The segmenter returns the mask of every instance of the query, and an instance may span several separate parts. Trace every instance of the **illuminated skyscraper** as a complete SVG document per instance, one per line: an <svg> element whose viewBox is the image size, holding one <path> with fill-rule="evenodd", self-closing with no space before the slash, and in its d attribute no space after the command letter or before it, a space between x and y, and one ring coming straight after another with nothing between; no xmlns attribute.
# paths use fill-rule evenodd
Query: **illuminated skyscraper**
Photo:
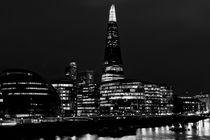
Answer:
<svg viewBox="0 0 210 140"><path fill-rule="evenodd" d="M118 30L116 16L115 7L113 4L110 9L108 25L107 33L105 50L104 65L101 82L102 81L103 82L116 80L120 79L124 79L123 64L122 65L121 52L120 47Z"/></svg>
<svg viewBox="0 0 210 140"><path fill-rule="evenodd" d="M84 85L93 84L94 82L94 72L91 70L86 70L84 71L78 72L78 78L77 82L78 80L78 85Z"/></svg>
<svg viewBox="0 0 210 140"><path fill-rule="evenodd" d="M108 116L121 115L168 115L172 114L173 107L172 100L173 91L169 88L167 86L163 86L158 84L153 84L145 82L141 82L137 80L127 79L124 76L123 67L119 42L119 37L115 9L116 6L112 5L110 10L106 42L104 62L104 67L100 86L99 91L100 95L99 102L99 111L100 115Z"/></svg>
<svg viewBox="0 0 210 140"><path fill-rule="evenodd" d="M66 79L73 81L76 81L77 77L77 65L75 61L71 61L71 63L70 61L67 67L66 65L65 72Z"/></svg>

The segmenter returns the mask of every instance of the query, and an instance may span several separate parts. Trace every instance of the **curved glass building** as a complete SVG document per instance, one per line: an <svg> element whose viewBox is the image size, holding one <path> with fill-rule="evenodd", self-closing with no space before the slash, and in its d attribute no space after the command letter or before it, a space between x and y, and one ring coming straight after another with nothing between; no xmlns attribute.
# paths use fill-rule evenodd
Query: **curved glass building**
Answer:
<svg viewBox="0 0 210 140"><path fill-rule="evenodd" d="M7 70L3 71L0 75L0 108L1 114L2 114L13 117L19 117L42 116L55 116L59 113L60 103L60 99L54 88L43 79L42 77L35 73L30 71L25 70L21 70L11 69L12 70Z"/></svg>
<svg viewBox="0 0 210 140"><path fill-rule="evenodd" d="M120 80L105 82L100 85L100 96L101 94L100 101L100 113L103 115L139 115L143 114L144 108L145 97L144 90L142 83L138 81L133 80L123 79L124 80Z"/></svg>
<svg viewBox="0 0 210 140"><path fill-rule="evenodd" d="M135 115L169 115L171 114L173 109L172 96L173 94L171 89L165 86L154 84L144 82L140 82L136 80L126 79L122 79L124 80L118 80L105 82L101 83L100 88L100 111L101 115L109 116L112 115L112 116L117 115L126 115L130 116Z"/></svg>

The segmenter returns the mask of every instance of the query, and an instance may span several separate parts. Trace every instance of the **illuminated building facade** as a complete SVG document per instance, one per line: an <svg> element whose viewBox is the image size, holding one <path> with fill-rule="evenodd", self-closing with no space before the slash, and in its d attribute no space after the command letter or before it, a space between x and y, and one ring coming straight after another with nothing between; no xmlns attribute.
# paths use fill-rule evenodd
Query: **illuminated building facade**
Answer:
<svg viewBox="0 0 210 140"><path fill-rule="evenodd" d="M171 89L165 86L161 86L156 84L151 84L145 83L144 85L145 103L145 113L149 115L168 115L172 114L173 109L173 105L172 98L173 93Z"/></svg>
<svg viewBox="0 0 210 140"><path fill-rule="evenodd" d="M76 88L74 82L70 80L56 80L58 81L53 81L51 82L53 87L55 88L60 97L61 103L61 112L62 116L72 116L76 114Z"/></svg>
<svg viewBox="0 0 210 140"><path fill-rule="evenodd" d="M78 89L77 98L77 116L93 116L98 115L98 105L99 107L98 103L99 95L98 86L95 84L87 84L85 85L80 85Z"/></svg>
<svg viewBox="0 0 210 140"><path fill-rule="evenodd" d="M115 80L122 79L124 79L124 74L122 61L121 57L121 53L119 39L119 35L118 30L116 16L115 7L116 6L112 5L110 10L109 17L107 33L106 41L105 54L104 61L104 65L103 70L102 77L101 81L103 82Z"/></svg>
<svg viewBox="0 0 210 140"><path fill-rule="evenodd" d="M117 81L106 82L102 83L100 87L100 114L103 115L138 115L145 114L145 98L144 89L142 83L137 81L131 80L115 80Z"/></svg>
<svg viewBox="0 0 210 140"><path fill-rule="evenodd" d="M119 37L115 10L115 6L113 4L110 9L109 18L106 42L104 63L104 67L102 75L101 83L100 88L100 114L103 115L162 115L167 115L172 114L173 109L172 94L172 90L166 87L167 86L162 86L154 84L143 83L139 81L125 79L124 74L119 42Z"/></svg>
<svg viewBox="0 0 210 140"><path fill-rule="evenodd" d="M162 86L154 84L147 84L137 81L125 79L123 80L118 80L110 82L105 82L101 84L100 89L100 111L102 115L168 115L172 114L173 109L172 94L173 96L172 90L164 86Z"/></svg>
<svg viewBox="0 0 210 140"><path fill-rule="evenodd" d="M75 61L71 61L71 63L70 61L67 67L66 65L65 72L66 79L73 81L76 81L77 79L77 65Z"/></svg>
<svg viewBox="0 0 210 140"><path fill-rule="evenodd" d="M203 112L209 113L210 111L210 94L204 93L200 93L202 94L195 95L194 98L199 100L205 104L205 106Z"/></svg>
<svg viewBox="0 0 210 140"><path fill-rule="evenodd" d="M85 70L87 71L82 71L78 73L78 82L77 80L78 84L78 85L82 85L93 84L94 82L94 71L90 70Z"/></svg>
<svg viewBox="0 0 210 140"><path fill-rule="evenodd" d="M159 115L171 115L173 112L174 107L173 102L173 91L171 87L165 86L160 86L160 92L162 96L161 101L161 113L160 111Z"/></svg>
<svg viewBox="0 0 210 140"><path fill-rule="evenodd" d="M145 93L144 91L146 97L145 100L145 110L146 114L152 115L155 114L159 114L160 109L161 105L161 95L159 91L159 87L157 85L153 84L146 84L144 85L144 89Z"/></svg>
<svg viewBox="0 0 210 140"><path fill-rule="evenodd" d="M191 114L197 113L201 113L205 111L205 103L193 97L189 96L184 96L186 97L179 97L182 99L183 105L183 113L188 114L193 113Z"/></svg>
<svg viewBox="0 0 210 140"><path fill-rule="evenodd" d="M41 77L37 74L33 72L25 70L4 70L0 75L0 93L1 109L1 113L3 113L5 117L6 116L14 117L18 118L27 117L33 117L37 116L41 117L46 116L55 116L59 114L60 112L60 100L58 95L52 86L49 84Z"/></svg>

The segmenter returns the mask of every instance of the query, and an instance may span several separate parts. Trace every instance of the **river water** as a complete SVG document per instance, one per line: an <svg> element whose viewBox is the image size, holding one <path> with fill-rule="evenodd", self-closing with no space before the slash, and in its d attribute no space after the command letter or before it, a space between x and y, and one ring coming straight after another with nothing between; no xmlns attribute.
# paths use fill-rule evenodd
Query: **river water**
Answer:
<svg viewBox="0 0 210 140"><path fill-rule="evenodd" d="M106 137L102 137L95 135L86 134L86 135L80 137L70 136L55 136L55 139L53 140L210 140L210 119L205 119L193 124L194 123L190 123L185 126L188 130L184 132L176 132L169 130L171 128L168 126L159 127L151 128L140 128L136 130L136 135L125 136L118 138ZM40 139L35 139L38 140L46 140L43 138L38 138Z"/></svg>

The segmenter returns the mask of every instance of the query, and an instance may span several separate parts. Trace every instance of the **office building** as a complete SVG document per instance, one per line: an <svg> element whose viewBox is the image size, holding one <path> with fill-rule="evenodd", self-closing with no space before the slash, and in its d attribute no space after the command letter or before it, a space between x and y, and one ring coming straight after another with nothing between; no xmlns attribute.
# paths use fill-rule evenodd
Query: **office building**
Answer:
<svg viewBox="0 0 210 140"><path fill-rule="evenodd" d="M156 84L148 83L144 83L144 87L145 101L145 111L147 115L168 115L172 114L173 109L173 105L172 98L173 93L171 89L165 86L158 85Z"/></svg>
<svg viewBox="0 0 210 140"><path fill-rule="evenodd" d="M163 85L159 85L160 89L160 94L162 95L161 102L161 110L159 115L169 115L173 114L174 105L173 104L173 92L172 88L164 85L163 87Z"/></svg>
<svg viewBox="0 0 210 140"><path fill-rule="evenodd" d="M61 115L64 116L74 116L76 113L76 91L77 93L76 88L77 88L75 84L72 80L54 80L56 81L51 81L52 86L55 88L60 98L61 102Z"/></svg>
<svg viewBox="0 0 210 140"><path fill-rule="evenodd" d="M94 71L90 70L85 70L87 71L80 71L78 74L78 80L77 81L78 85L83 85L94 84Z"/></svg>
<svg viewBox="0 0 210 140"><path fill-rule="evenodd" d="M173 106L172 97L173 94L171 89L165 86L162 86L154 84L143 83L138 81L125 79L123 80L118 80L110 82L105 82L101 84L100 89L100 111L102 115L171 115L173 110Z"/></svg>
<svg viewBox="0 0 210 140"><path fill-rule="evenodd" d="M194 98L199 100L205 104L205 107L203 109L204 114L205 112L208 113L210 113L210 94L206 93L202 93L195 95Z"/></svg>
<svg viewBox="0 0 210 140"><path fill-rule="evenodd" d="M142 83L138 81L125 79L123 80L118 80L106 82L102 83L100 87L100 114L103 115L107 116L112 115L112 116L117 115L140 115L145 114L145 98L144 89Z"/></svg>
<svg viewBox="0 0 210 140"><path fill-rule="evenodd" d="M77 116L94 116L98 115L98 111L99 103L98 105L99 96L98 85L94 84L87 84L83 85L79 85L77 95Z"/></svg>
<svg viewBox="0 0 210 140"><path fill-rule="evenodd" d="M67 80L76 81L77 79L77 65L75 61L70 61L72 62L69 62L65 69L65 75Z"/></svg>
<svg viewBox="0 0 210 140"><path fill-rule="evenodd" d="M4 115L4 117L18 118L29 117L42 117L46 116L47 117L56 116L60 114L60 99L58 95L52 86L43 79L42 77L35 73L30 71L17 69L9 69L11 70L6 70L1 72L0 77L0 93L1 111Z"/></svg>
<svg viewBox="0 0 210 140"><path fill-rule="evenodd" d="M109 20L108 24L106 45L105 50L104 67L102 75L101 83L100 88L100 111L101 115L114 115L112 116L119 115L168 115L172 114L173 109L172 96L172 90L164 86L143 82L145 83L139 82L141 81L125 79L124 74L119 42L119 37L116 16L115 10L115 6L112 4L109 15Z"/></svg>
<svg viewBox="0 0 210 140"><path fill-rule="evenodd" d="M104 60L102 77L101 82L111 81L113 80L124 79L123 63L122 62L120 46L119 39L119 35L118 30L116 16L115 7L113 4L110 9L109 16L108 26L107 31L106 41L105 52Z"/></svg>
<svg viewBox="0 0 210 140"><path fill-rule="evenodd" d="M180 97L182 101L183 108L183 112L181 113L188 114L196 114L194 113L200 114L203 110L205 107L205 103L200 101L200 100L197 99L192 96L182 96L184 97Z"/></svg>

